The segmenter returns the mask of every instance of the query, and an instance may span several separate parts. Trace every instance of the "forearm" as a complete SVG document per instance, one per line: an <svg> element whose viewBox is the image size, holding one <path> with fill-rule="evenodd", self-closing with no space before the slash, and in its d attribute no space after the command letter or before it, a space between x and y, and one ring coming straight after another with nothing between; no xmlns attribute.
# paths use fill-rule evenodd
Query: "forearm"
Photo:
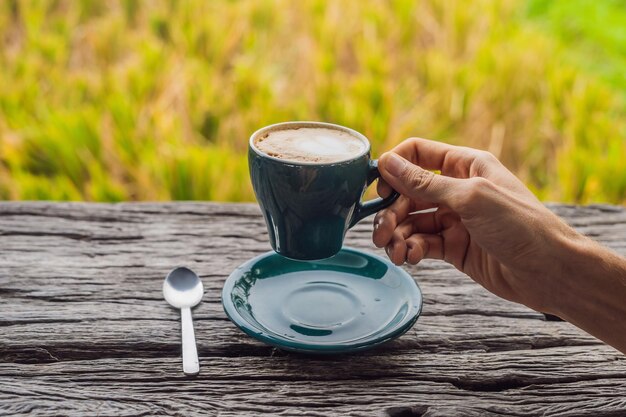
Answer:
<svg viewBox="0 0 626 417"><path fill-rule="evenodd" d="M559 281L554 293L553 312L557 315L626 354L626 260L610 250L587 238L581 237L564 243L563 250L561 273L555 278Z"/></svg>

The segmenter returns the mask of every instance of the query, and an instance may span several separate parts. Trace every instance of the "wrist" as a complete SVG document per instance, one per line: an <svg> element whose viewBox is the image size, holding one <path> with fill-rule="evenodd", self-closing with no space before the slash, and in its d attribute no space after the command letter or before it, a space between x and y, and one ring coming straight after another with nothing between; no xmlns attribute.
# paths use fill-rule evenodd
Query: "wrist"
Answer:
<svg viewBox="0 0 626 417"><path fill-rule="evenodd" d="M555 258L555 270L553 274L553 293L548 312L558 316L566 320L571 321L577 313L583 310L590 312L605 302L607 288L607 284L615 284L614 279L619 274L618 269L623 268L625 261L611 251L589 238L571 229L576 235L560 236L560 241Z"/></svg>
<svg viewBox="0 0 626 417"><path fill-rule="evenodd" d="M586 237L580 235L563 243L560 257L561 261L560 273L554 276L552 300L546 312L556 315L626 353L626 336L623 321L626 316L626 259Z"/></svg>
<svg viewBox="0 0 626 417"><path fill-rule="evenodd" d="M526 282L532 284L523 303L528 306L538 311L555 315L563 318L562 313L564 306L572 303L571 296L577 285L576 281L583 269L587 269L589 265L589 259L593 241L576 231L553 213L547 212L541 223L543 227L537 228L538 233L535 237L537 248L537 259L529 262L526 268Z"/></svg>

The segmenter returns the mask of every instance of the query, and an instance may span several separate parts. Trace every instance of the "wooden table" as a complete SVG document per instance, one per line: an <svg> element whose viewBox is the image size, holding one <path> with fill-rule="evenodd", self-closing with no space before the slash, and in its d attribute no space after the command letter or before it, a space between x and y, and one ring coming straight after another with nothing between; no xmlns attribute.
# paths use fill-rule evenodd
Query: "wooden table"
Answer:
<svg viewBox="0 0 626 417"><path fill-rule="evenodd" d="M543 316L520 305L500 300L443 262L427 261L407 269L423 288L425 303L419 322L405 336L368 352L353 355L318 357L282 352L247 337L228 321L219 302L223 281L238 264L269 249L265 226L256 205L230 204L93 204L0 203L0 414L89 415L205 415L418 416L553 415L626 416L626 357L567 323L546 321ZM200 274L206 290L202 304L193 311L202 373L197 377L186 378L181 372L179 315L162 300L161 285L168 270L185 264ZM626 254L626 209L612 206L582 207L555 205L550 207L583 232ZM347 245L379 253L370 242L371 223L366 221L348 233Z"/></svg>

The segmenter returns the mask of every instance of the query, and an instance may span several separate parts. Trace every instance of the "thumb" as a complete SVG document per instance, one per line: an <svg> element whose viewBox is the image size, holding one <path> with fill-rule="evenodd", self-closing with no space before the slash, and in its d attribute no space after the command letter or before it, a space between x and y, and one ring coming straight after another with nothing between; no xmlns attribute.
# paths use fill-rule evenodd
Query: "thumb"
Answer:
<svg viewBox="0 0 626 417"><path fill-rule="evenodd" d="M451 206L450 200L454 193L460 186L458 179L441 175L437 175L412 163L395 153L391 152L387 152L379 158L378 166L382 177L390 186L401 194L410 198L435 203L441 203Z"/></svg>

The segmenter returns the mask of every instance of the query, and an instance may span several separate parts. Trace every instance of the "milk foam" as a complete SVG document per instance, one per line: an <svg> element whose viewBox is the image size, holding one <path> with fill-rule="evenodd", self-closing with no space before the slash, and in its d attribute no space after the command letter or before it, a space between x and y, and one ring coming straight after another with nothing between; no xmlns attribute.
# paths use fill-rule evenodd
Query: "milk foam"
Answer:
<svg viewBox="0 0 626 417"><path fill-rule="evenodd" d="M332 163L351 159L359 155L365 150L366 146L361 140L346 132L327 128L300 128L272 131L261 136L255 140L255 146L264 153L283 159L300 162Z"/></svg>

